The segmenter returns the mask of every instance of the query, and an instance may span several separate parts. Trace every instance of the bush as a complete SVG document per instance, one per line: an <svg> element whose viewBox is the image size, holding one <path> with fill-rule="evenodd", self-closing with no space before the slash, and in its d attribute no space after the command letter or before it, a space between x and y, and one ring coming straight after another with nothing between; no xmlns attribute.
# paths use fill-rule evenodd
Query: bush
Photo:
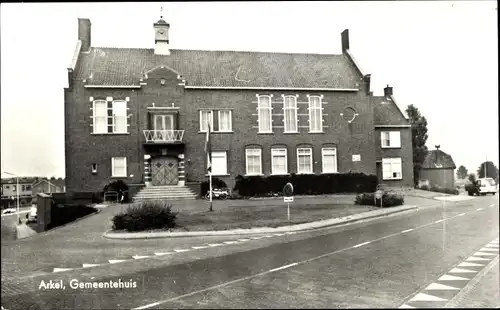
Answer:
<svg viewBox="0 0 500 310"><path fill-rule="evenodd" d="M382 207L387 208L385 207L390 207L399 206L404 204L404 198L402 195L389 193L383 193L382 198ZM377 200L375 205L375 193L363 193L357 195L355 199L355 205L365 205L376 206L380 207L380 199Z"/></svg>
<svg viewBox="0 0 500 310"><path fill-rule="evenodd" d="M47 225L47 229L51 229L74 221L84 216L97 212L97 209L81 204L56 204L54 200L50 211L51 213L51 222Z"/></svg>
<svg viewBox="0 0 500 310"><path fill-rule="evenodd" d="M222 180L218 178L214 178L213 176L212 181L212 187L215 188L227 188L227 187L226 183ZM208 191L209 189L209 181L205 181L201 183L201 197L204 197Z"/></svg>
<svg viewBox="0 0 500 310"><path fill-rule="evenodd" d="M114 191L118 193L118 201L125 203L126 203L130 202L130 198L128 193L129 189L128 185L122 180L115 180L106 185L103 189L103 192ZM122 202L122 198L123 196L123 200Z"/></svg>
<svg viewBox="0 0 500 310"><path fill-rule="evenodd" d="M457 189L441 188L434 186L430 188L430 191L442 193L457 195L459 194L459 191Z"/></svg>
<svg viewBox="0 0 500 310"><path fill-rule="evenodd" d="M238 191L240 195L251 197L264 197L269 195L269 193L281 193L285 184L289 182L293 184L294 188L294 195L314 195L340 193L353 193L374 192L378 184L378 178L374 175L368 175L361 173L348 173L344 174L301 175L296 174L281 176L269 176L265 177L259 176L252 176L246 177L239 175L235 179L235 184L234 191Z"/></svg>
<svg viewBox="0 0 500 310"><path fill-rule="evenodd" d="M176 221L177 213L172 212L172 206L163 201L157 200L152 201L148 201L134 204L130 206L124 211L114 216L112 220L113 224L113 230L140 231L152 229L173 228L176 226Z"/></svg>
<svg viewBox="0 0 500 310"><path fill-rule="evenodd" d="M419 188L422 190L427 190L428 191L429 190L429 186L425 185L423 185Z"/></svg>

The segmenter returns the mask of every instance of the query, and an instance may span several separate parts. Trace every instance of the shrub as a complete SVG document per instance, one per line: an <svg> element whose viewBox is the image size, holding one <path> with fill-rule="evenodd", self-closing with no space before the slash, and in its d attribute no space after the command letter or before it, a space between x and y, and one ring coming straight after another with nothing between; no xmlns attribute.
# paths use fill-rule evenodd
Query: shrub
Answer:
<svg viewBox="0 0 500 310"><path fill-rule="evenodd" d="M124 211L114 216L112 220L114 230L141 231L151 229L174 228L176 225L176 221L177 213L172 212L172 206L164 201L156 200L132 204Z"/></svg>
<svg viewBox="0 0 500 310"><path fill-rule="evenodd" d="M226 183L222 180L218 178L214 178L213 176L212 181L212 187L215 188L227 188L227 187ZM201 185L201 197L204 197L208 191L209 189L209 181L203 181Z"/></svg>
<svg viewBox="0 0 500 310"><path fill-rule="evenodd" d="M419 188L422 190L427 190L428 191L429 190L429 186L427 185L423 185Z"/></svg>
<svg viewBox="0 0 500 310"><path fill-rule="evenodd" d="M81 204L56 204L54 200L50 211L51 215L50 220L52 221L47 225L47 229L51 229L74 221L84 216L97 212L97 209Z"/></svg>
<svg viewBox="0 0 500 310"><path fill-rule="evenodd" d="M442 188L434 186L430 188L430 191L442 193L457 195L459 194L459 191L456 189Z"/></svg>
<svg viewBox="0 0 500 310"><path fill-rule="evenodd" d="M122 180L114 180L116 181L112 181L103 188L103 192L112 191L114 191L118 193L118 201L122 202L122 196L123 198L123 203L127 203L130 202L130 198L128 192L129 188L127 184Z"/></svg>
<svg viewBox="0 0 500 310"><path fill-rule="evenodd" d="M344 174L301 175L296 174L281 176L269 176L265 177L259 176L250 176L246 177L239 175L235 179L235 185L233 190L238 191L241 196L260 197L266 196L270 193L281 193L285 184L289 182L293 184L294 188L294 195L314 195L338 193L351 193L374 192L378 184L378 178L374 175L368 175L361 173L348 173Z"/></svg>
<svg viewBox="0 0 500 310"><path fill-rule="evenodd" d="M389 193L384 193L382 196L382 207L390 207L399 206L404 204L404 198L402 195ZM355 199L355 205L365 205L376 206L380 207L380 198L375 202L375 193L363 193L357 195Z"/></svg>

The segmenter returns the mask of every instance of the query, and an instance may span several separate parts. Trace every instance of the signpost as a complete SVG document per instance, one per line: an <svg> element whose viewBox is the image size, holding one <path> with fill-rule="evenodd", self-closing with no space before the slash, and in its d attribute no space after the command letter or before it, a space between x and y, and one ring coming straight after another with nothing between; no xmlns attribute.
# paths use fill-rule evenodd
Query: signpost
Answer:
<svg viewBox="0 0 500 310"><path fill-rule="evenodd" d="M375 193L375 206L376 204L376 199L380 199L380 203L382 209L383 206L382 201L383 201L382 196L383 198L383 191L381 190L377 190Z"/></svg>
<svg viewBox="0 0 500 310"><path fill-rule="evenodd" d="M291 183L287 183L283 188L284 200L287 204L287 216L289 222L290 220L290 202L292 202L294 201L293 192L293 186Z"/></svg>

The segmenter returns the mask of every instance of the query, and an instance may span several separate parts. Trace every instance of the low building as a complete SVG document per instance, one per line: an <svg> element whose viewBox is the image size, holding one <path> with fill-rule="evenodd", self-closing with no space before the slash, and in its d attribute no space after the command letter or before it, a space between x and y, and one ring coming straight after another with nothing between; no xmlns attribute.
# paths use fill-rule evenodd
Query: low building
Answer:
<svg viewBox="0 0 500 310"><path fill-rule="evenodd" d="M51 179L50 181L46 179L43 179L33 185L32 190L32 195L35 196L39 193L44 193L49 194L54 193L65 192L65 190L64 181L60 179Z"/></svg>
<svg viewBox="0 0 500 310"><path fill-rule="evenodd" d="M419 182L419 186L425 185L429 187L435 187L451 189L455 189L455 172L456 166L451 156L448 154L438 149L429 151L422 166L420 173Z"/></svg>

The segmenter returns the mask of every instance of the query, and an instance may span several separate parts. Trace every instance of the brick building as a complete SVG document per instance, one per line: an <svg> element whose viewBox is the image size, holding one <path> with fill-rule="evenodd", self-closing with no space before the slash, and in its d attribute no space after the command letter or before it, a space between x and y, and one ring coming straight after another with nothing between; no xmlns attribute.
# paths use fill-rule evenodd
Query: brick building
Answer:
<svg viewBox="0 0 500 310"><path fill-rule="evenodd" d="M384 183L412 184L411 136L408 123L389 93L384 98L391 102L385 104L370 92L370 75L363 73L350 52L348 29L341 33L342 51L340 55L190 50L172 49L169 40L169 24L162 19L153 24L155 48L100 48L91 46L91 24L89 19L78 19L78 40L71 66L68 70L69 85L65 90L65 128L66 184L68 192L101 190L110 180L121 179L128 184L179 185L206 180L204 145L207 119L213 124L212 144L213 175L223 180L232 188L236 175L260 175L302 173L335 173L358 172L385 175ZM389 149L382 146L381 136L387 130L391 131ZM386 155L393 159L385 161Z"/></svg>

